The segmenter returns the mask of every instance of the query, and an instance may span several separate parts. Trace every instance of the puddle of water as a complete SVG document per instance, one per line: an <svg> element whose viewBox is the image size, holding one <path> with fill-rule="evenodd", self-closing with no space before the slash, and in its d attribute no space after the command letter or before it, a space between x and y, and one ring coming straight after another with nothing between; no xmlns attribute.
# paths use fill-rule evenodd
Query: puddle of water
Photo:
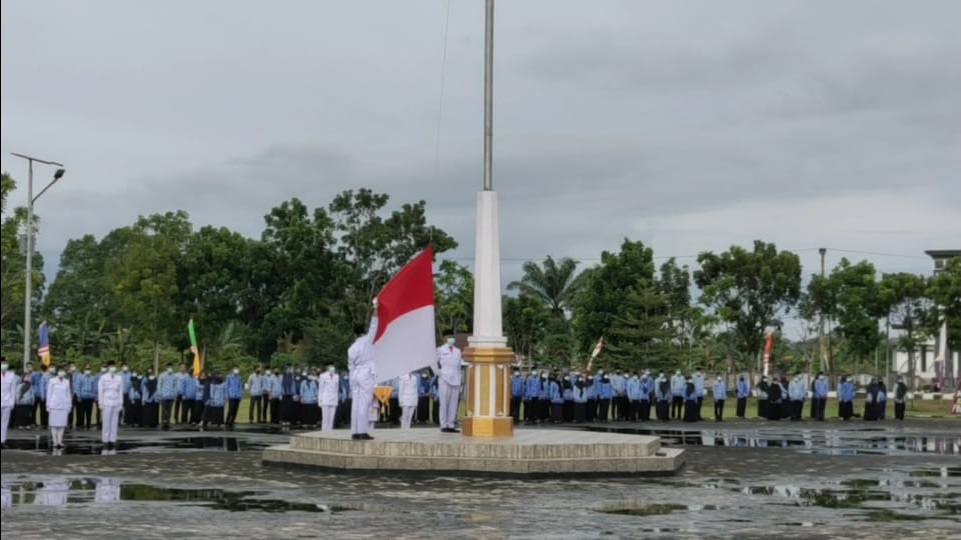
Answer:
<svg viewBox="0 0 961 540"><path fill-rule="evenodd" d="M275 499L258 498L266 493L251 491L228 491L220 489L188 489L168 488L142 484L125 484L109 478L93 478L73 479L59 478L41 482L24 482L2 486L2 498L4 510L19 505L32 505L62 506L72 504L113 504L127 502L152 502L185 503L234 512L259 511L273 513L294 511L311 512L342 512L356 509L345 506L329 506Z"/></svg>
<svg viewBox="0 0 961 540"><path fill-rule="evenodd" d="M889 436L857 437L859 432L883 430L881 428L858 430L829 431L806 435L800 434L790 437L762 436L743 434L718 435L716 431L694 431L621 427L587 426L581 429L593 432L604 432L643 435L660 437L663 446L708 446L750 448L786 448L805 453L832 455L884 455L896 453L925 453L943 455L961 455L961 437L934 436L928 437L902 436Z"/></svg>
<svg viewBox="0 0 961 540"><path fill-rule="evenodd" d="M202 437L173 438L154 441L133 440L119 441L116 446L115 453L131 453L143 451L170 450L199 450L232 452L249 451L259 451L265 449L267 444L250 442L242 438L234 437L219 437L206 436ZM104 444L93 441L86 441L71 444L68 440L66 447L57 451L58 455L100 455L104 448ZM49 453L47 438L38 437L34 440L24 439L9 439L7 443L11 449Z"/></svg>
<svg viewBox="0 0 961 540"><path fill-rule="evenodd" d="M639 504L608 506L596 511L608 514L638 516L642 516L663 515L675 512L689 509L688 505L683 505L670 503L664 504L651 504L637 503Z"/></svg>
<svg viewBox="0 0 961 540"><path fill-rule="evenodd" d="M908 476L915 477L929 478L934 477L944 478L953 477L961 477L961 467L942 467L938 468L930 468L915 470L908 472Z"/></svg>

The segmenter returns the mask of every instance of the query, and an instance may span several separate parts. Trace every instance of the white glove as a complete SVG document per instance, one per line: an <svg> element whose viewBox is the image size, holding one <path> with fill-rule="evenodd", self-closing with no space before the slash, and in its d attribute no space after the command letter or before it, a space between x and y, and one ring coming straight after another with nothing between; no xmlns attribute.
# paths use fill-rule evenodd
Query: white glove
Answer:
<svg viewBox="0 0 961 540"><path fill-rule="evenodd" d="M372 304L374 308L377 308L378 306L378 298L376 297L372 300Z"/></svg>

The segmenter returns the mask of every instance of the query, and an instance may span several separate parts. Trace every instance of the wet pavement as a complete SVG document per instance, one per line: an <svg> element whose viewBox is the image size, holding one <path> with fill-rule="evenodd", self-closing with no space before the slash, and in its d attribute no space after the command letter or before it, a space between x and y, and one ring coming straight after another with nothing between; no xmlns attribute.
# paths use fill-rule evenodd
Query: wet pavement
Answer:
<svg viewBox="0 0 961 540"><path fill-rule="evenodd" d="M47 447L46 432L11 431L10 448L2 452L2 534L18 538L166 538L237 535L247 538L405 538L409 537L482 538L715 537L846 538L958 538L961 533L961 421L946 419L877 424L729 422L649 427L638 424L607 424L588 428L662 435L664 445L685 447L688 465L674 478L594 480L495 480L455 478L357 477L261 466L259 451L267 445L285 443L289 436L257 428L225 432L122 430L117 450L105 450L97 440L98 431L68 434L66 450L55 456Z"/></svg>

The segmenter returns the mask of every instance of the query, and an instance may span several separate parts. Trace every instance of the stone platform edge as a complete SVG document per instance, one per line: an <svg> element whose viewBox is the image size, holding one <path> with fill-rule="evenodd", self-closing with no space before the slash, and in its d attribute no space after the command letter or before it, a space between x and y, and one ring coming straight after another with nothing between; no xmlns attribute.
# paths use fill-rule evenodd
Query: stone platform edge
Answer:
<svg viewBox="0 0 961 540"><path fill-rule="evenodd" d="M540 459L520 460L488 459L479 458L463 459L421 457L392 457L310 451L292 448L289 444L267 447L262 453L262 464L268 466L357 475L380 475L429 476L448 475L497 478L607 478L672 476L678 473L685 463L684 449L662 448L655 455L643 457L617 458Z"/></svg>

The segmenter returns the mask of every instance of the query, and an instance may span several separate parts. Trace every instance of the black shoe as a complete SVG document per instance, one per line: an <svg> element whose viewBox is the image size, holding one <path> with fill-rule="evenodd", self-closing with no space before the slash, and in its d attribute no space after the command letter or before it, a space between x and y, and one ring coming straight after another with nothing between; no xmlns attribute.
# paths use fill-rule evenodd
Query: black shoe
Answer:
<svg viewBox="0 0 961 540"><path fill-rule="evenodd" d="M374 440L374 438L370 435L366 433L360 436L362 440Z"/></svg>
<svg viewBox="0 0 961 540"><path fill-rule="evenodd" d="M354 440L363 440L363 438L361 434L352 434L351 438Z"/></svg>

